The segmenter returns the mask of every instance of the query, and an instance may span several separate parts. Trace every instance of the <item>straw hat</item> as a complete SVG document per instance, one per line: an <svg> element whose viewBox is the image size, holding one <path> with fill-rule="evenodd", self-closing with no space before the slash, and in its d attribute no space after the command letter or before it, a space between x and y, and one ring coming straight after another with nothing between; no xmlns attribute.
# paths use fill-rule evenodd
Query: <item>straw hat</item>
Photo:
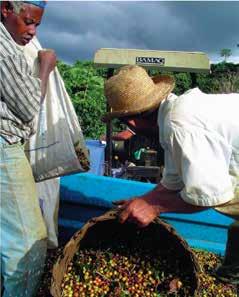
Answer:
<svg viewBox="0 0 239 297"><path fill-rule="evenodd" d="M160 75L150 78L145 69L139 66L133 65L131 66L125 66L120 69L120 71L105 82L105 95L112 111L105 114L102 121L107 121L113 118L118 118L141 113L145 111L152 110L158 107L161 101L169 95L175 86L173 78L167 75Z"/></svg>

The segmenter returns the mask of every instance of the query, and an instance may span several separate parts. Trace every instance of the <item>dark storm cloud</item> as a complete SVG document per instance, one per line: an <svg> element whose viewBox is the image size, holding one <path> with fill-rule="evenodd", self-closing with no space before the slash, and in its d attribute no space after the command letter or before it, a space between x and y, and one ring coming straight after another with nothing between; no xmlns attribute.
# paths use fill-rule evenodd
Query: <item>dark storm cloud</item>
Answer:
<svg viewBox="0 0 239 297"><path fill-rule="evenodd" d="M41 27L39 29L39 38L43 46L54 48L57 52L59 58L70 63L78 59L92 59L96 50L103 47L130 48L170 50L203 51L207 53L211 59L218 59L221 48L231 48L233 53L234 60L239 57L239 50L236 46L239 42L239 2L152 2L107 2L93 1L95 2L65 1L60 2L54 1L49 1Z"/></svg>

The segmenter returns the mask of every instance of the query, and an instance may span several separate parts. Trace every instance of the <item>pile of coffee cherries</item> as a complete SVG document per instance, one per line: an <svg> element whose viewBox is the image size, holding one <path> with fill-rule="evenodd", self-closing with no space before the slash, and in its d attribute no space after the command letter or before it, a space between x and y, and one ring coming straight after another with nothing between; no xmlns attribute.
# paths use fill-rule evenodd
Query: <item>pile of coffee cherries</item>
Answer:
<svg viewBox="0 0 239 297"><path fill-rule="evenodd" d="M199 297L239 297L239 292L235 286L217 281L213 275L213 272L217 266L222 262L222 258L210 252L195 250L194 249L194 253L198 261L201 268L201 272L199 273L200 287L198 294ZM62 253L63 247L59 247L61 248L51 251L49 249L48 254L47 262L45 268L45 272L36 297L49 297L53 296L49 292L51 284L51 274L52 268L57 259ZM63 296L73 296L74 293L76 297L77 296L84 296L84 294L89 296L93 293L85 294L86 286L81 289L82 284L77 283L79 277L76 273L73 277L73 267L77 264L72 262L68 268L68 271L62 284ZM95 273L98 278L96 278L95 282L98 286L98 287L102 288L102 283L104 283L105 279L102 275ZM183 285L182 280L178 280L182 282L181 283L176 280L176 286L181 287L179 286ZM103 292L102 296L110 296L110 293ZM127 293L124 293L121 288L121 296L127 296ZM150 292L151 296L155 296L155 292ZM85 252L81 251L80 253L82 256ZM85 293L81 295L80 289ZM191 293L189 296L185 295L184 297L191 297ZM160 297L160 292L156 296ZM79 257L79 253L75 258ZM177 296L176 292L173 296ZM111 291L111 296L114 294ZM98 296L101 294L97 293L97 294ZM168 293L172 295L173 293ZM152 277L152 273L150 276Z"/></svg>
<svg viewBox="0 0 239 297"><path fill-rule="evenodd" d="M91 249L93 248L83 249L79 250L68 267L67 272L62 283L62 296L65 297L130 297L143 297L186 296L190 296L190 280L183 272L179 270L179 266L175 257L165 259L164 255L157 251L152 251L152 249L140 249L140 247L135 247L129 248L123 244L119 244L114 247ZM175 254L175 250L170 252Z"/></svg>
<svg viewBox="0 0 239 297"><path fill-rule="evenodd" d="M222 263L222 258L217 255L213 253L200 250L194 250L195 255L201 268L201 270L199 274L200 288L198 292L198 296L201 297L239 297L239 286L238 288L234 285L228 283L224 283L219 281L215 278L214 273L215 269Z"/></svg>

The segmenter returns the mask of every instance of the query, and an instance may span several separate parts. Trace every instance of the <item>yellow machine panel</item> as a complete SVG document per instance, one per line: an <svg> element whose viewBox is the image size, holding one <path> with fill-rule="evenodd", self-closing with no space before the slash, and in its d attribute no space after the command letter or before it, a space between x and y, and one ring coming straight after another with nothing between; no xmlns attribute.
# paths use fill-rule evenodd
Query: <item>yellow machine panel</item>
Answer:
<svg viewBox="0 0 239 297"><path fill-rule="evenodd" d="M201 52L194 52L172 51L143 50L133 49L103 48L96 51L94 58L94 63L96 67L117 68L126 65L135 65L135 64L151 69L160 69L160 71L188 72L195 72L193 73L202 72L206 73L210 72L210 65L209 60L206 54Z"/></svg>

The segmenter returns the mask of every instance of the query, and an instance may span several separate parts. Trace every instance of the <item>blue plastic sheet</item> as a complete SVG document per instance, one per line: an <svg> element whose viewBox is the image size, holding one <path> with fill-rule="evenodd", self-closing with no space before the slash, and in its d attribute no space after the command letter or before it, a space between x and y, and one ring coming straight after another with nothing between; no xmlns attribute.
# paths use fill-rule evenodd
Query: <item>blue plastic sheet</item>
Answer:
<svg viewBox="0 0 239 297"><path fill-rule="evenodd" d="M93 174L86 173L68 176L61 178L61 184L60 193L61 201L59 227L68 230L68 235L72 235L78 229L90 218L102 214L107 210L112 208L112 201L120 199L125 199L146 193L156 186L153 184L95 175ZM170 213L161 215L161 218L164 219L174 227L180 235L184 237L187 242L193 247L211 251L220 254L224 254L226 244L228 227L233 221L233 220L211 209L192 214L178 214Z"/></svg>

